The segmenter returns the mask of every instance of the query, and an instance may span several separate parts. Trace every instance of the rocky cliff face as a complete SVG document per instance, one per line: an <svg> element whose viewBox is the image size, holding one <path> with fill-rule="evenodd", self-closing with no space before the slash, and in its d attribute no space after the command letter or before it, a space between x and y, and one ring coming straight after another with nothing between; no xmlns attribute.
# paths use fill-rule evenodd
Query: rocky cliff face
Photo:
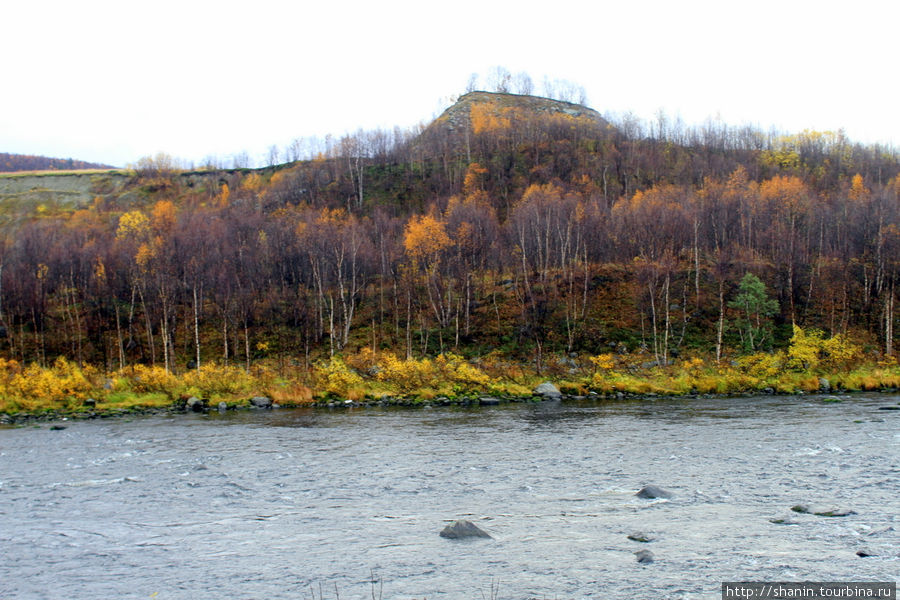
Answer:
<svg viewBox="0 0 900 600"><path fill-rule="evenodd" d="M67 211L86 207L92 204L96 198L113 199L123 203L138 202L152 192L148 185L129 170L85 171L21 173L0 174L0 212L28 214L42 207L52 212L59 210ZM212 185L218 188L223 176L234 171L194 171L174 174L174 181L177 185L189 188Z"/></svg>

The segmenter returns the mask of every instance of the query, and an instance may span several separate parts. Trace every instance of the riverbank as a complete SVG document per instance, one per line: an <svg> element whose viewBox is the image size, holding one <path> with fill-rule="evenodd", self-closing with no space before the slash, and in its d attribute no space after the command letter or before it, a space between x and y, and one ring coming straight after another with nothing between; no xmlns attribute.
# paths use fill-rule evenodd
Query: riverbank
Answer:
<svg viewBox="0 0 900 600"><path fill-rule="evenodd" d="M456 407L460 408L491 407L513 404L529 404L553 402L599 404L673 400L696 401L717 398L744 398L749 399L776 396L791 398L816 395L823 404L841 403L855 395L875 392L893 394L900 393L897 388L884 388L876 390L835 390L831 393L798 391L788 394L780 394L770 389L742 393L669 395L618 392L614 394L599 394L591 391L587 395L553 394L533 394L529 396L484 396L440 397L433 399L385 397L377 400L357 400L323 399L306 403L279 404L264 396L230 403L222 402L215 406L196 398L182 399L165 406L147 406L135 405L127 408L103 407L91 407L66 410L52 409L35 412L0 412L0 426L25 426L70 421L105 419L123 419L144 416L167 416L174 417L198 414L224 415L233 412L248 412L266 410L286 410L302 408L313 410L345 410L380 407L393 407L411 409L430 409L438 407ZM879 408L886 411L900 411L900 402Z"/></svg>
<svg viewBox="0 0 900 600"><path fill-rule="evenodd" d="M789 348L776 352L745 355L717 361L699 356L673 360L644 352L591 355L567 354L548 358L540 368L495 354L469 358L447 353L433 357L401 359L391 353L365 349L303 367L298 364L255 364L249 367L208 363L177 374L160 366L132 365L113 371L103 371L90 365L78 365L61 357L46 367L0 359L0 421L17 422L27 418L104 418L124 414L169 413L284 407L483 405L548 400L610 400L804 394L837 394L867 391L895 392L900 388L900 367L894 358L868 355L852 344L810 336L798 328Z"/></svg>

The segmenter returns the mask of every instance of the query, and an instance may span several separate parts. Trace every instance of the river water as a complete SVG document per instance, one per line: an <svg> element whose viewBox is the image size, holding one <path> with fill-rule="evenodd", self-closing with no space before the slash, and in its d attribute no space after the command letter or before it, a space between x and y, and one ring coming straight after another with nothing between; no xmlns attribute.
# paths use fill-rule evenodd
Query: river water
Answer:
<svg viewBox="0 0 900 600"><path fill-rule="evenodd" d="M467 409L412 410L363 408L346 411L285 410L64 423L67 429L53 432L47 426L0 430L0 598L247 598L338 599L719 598L722 580L894 581L900 571L900 412L878 409L899 402L896 396L868 395L828 404L818 397L646 401L609 404L548 403ZM488 540L447 540L437 533L455 519L470 519L494 536ZM800 502L825 509L850 509L857 514L833 518L790 512ZM671 500L643 500L633 495L644 484L655 484L675 494ZM649 565L637 562L634 552L647 549L656 557ZM626 539L634 531L656 538L648 544Z"/></svg>

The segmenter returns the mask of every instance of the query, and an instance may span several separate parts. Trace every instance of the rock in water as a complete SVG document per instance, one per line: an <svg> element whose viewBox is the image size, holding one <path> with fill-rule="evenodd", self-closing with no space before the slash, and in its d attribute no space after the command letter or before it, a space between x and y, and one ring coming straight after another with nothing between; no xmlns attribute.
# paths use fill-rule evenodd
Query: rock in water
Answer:
<svg viewBox="0 0 900 600"><path fill-rule="evenodd" d="M67 426L56 425L52 425L49 429L49 430L54 431L58 431L65 430Z"/></svg>
<svg viewBox="0 0 900 600"><path fill-rule="evenodd" d="M666 499L674 497L672 493L657 486L653 485L646 485L639 490L635 495L640 498L645 499L655 499L664 498Z"/></svg>
<svg viewBox="0 0 900 600"><path fill-rule="evenodd" d="M226 402L222 401L220 402L219 402L217 407L219 413L224 413L227 411L228 407Z"/></svg>
<svg viewBox="0 0 900 600"><path fill-rule="evenodd" d="M654 562L654 557L653 553L648 550L642 550L634 553L638 563L643 563L645 564Z"/></svg>
<svg viewBox="0 0 900 600"><path fill-rule="evenodd" d="M637 542L644 543L648 543L653 541L656 539L655 536L641 532L635 532L628 535L627 539Z"/></svg>
<svg viewBox="0 0 900 600"><path fill-rule="evenodd" d="M466 520L459 520L447 526L438 534L442 537L450 539L479 538L492 538L489 534L481 529L471 522Z"/></svg>
<svg viewBox="0 0 900 600"><path fill-rule="evenodd" d="M817 516L828 517L844 517L857 514L855 511L847 509L841 508L830 509L817 511L812 514Z"/></svg>
<svg viewBox="0 0 900 600"><path fill-rule="evenodd" d="M549 382L545 382L538 385L534 390L533 394L541 396L545 399L561 399L561 392L555 385Z"/></svg>
<svg viewBox="0 0 900 600"><path fill-rule="evenodd" d="M812 508L808 505L803 504L799 504L791 507L791 511L802 514L811 514L823 517L844 517L857 514L855 511L842 508L832 508L828 509L820 508Z"/></svg>
<svg viewBox="0 0 900 600"><path fill-rule="evenodd" d="M251 398L250 402L253 407L260 408L271 408L273 402L267 397L260 396Z"/></svg>
<svg viewBox="0 0 900 600"><path fill-rule="evenodd" d="M193 412L203 412L204 408L204 402L200 399L196 397L189 397L186 402L186 410Z"/></svg>

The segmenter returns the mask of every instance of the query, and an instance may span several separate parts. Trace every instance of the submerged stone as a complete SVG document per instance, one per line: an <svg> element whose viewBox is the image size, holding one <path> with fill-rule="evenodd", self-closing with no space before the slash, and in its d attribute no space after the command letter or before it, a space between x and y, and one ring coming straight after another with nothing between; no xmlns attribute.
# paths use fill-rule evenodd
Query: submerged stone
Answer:
<svg viewBox="0 0 900 600"><path fill-rule="evenodd" d="M848 509L837 508L831 509L819 511L812 513L817 516L828 517L843 517L857 514L856 512Z"/></svg>
<svg viewBox="0 0 900 600"><path fill-rule="evenodd" d="M855 511L847 509L841 508L821 509L823 508L811 508L810 506L803 504L799 504L791 507L791 511L801 514L810 514L823 517L842 517L857 514Z"/></svg>
<svg viewBox="0 0 900 600"><path fill-rule="evenodd" d="M654 562L654 557L653 553L648 550L642 550L634 553L634 554L638 563L646 564Z"/></svg>

